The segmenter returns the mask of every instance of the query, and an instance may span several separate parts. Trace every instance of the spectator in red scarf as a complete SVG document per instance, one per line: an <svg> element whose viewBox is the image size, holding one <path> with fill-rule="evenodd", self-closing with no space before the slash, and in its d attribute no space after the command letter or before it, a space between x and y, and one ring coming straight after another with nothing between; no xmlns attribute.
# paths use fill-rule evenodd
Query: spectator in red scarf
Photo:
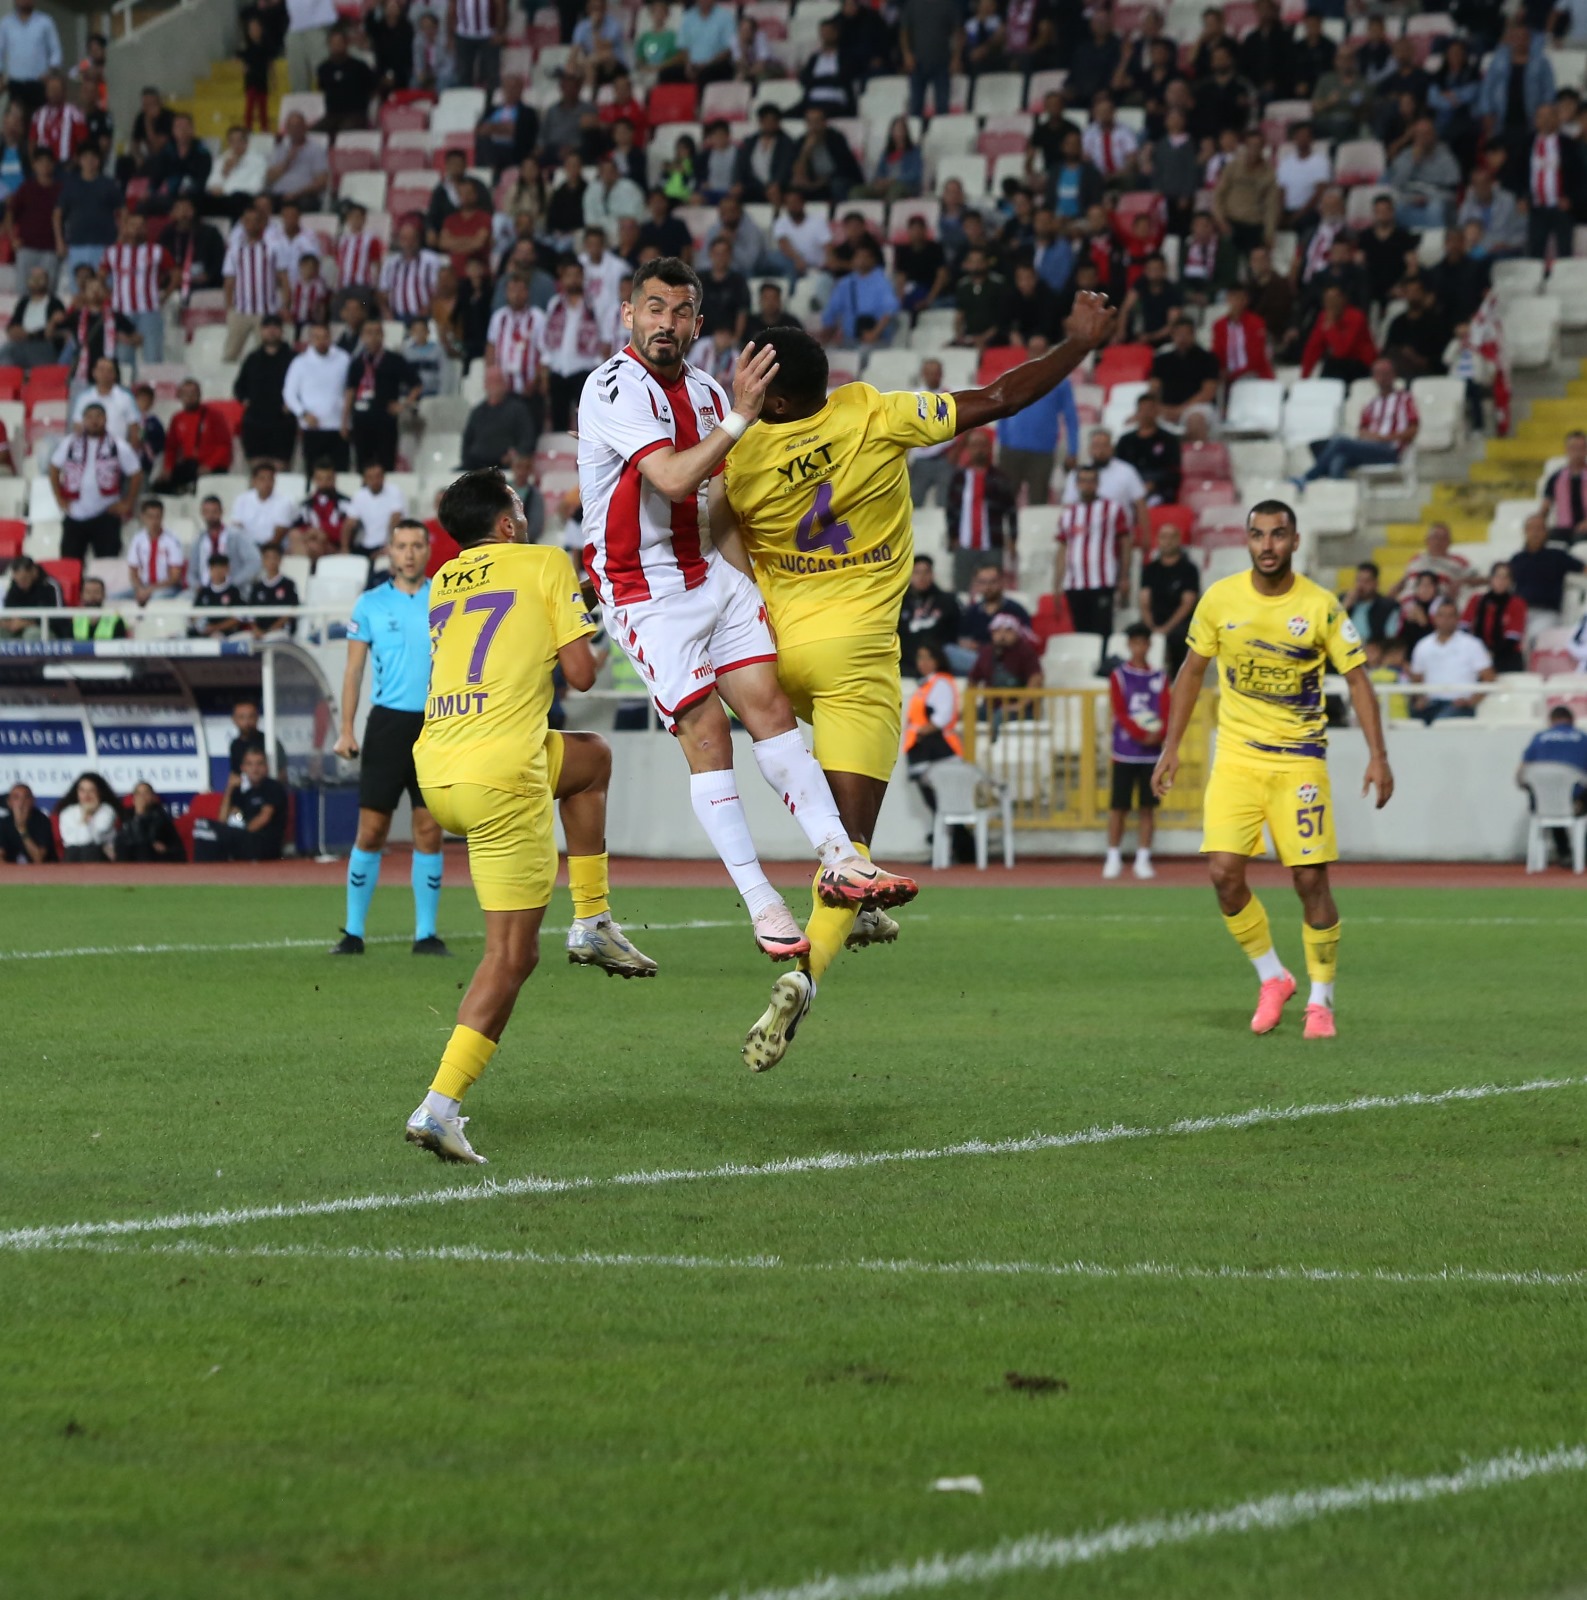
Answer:
<svg viewBox="0 0 1587 1600"><path fill-rule="evenodd" d="M1527 623L1527 605L1515 591L1509 563L1500 561L1491 568L1488 587L1469 598L1461 619L1462 627L1482 642L1492 658L1495 670L1502 673L1525 670L1524 646Z"/></svg>

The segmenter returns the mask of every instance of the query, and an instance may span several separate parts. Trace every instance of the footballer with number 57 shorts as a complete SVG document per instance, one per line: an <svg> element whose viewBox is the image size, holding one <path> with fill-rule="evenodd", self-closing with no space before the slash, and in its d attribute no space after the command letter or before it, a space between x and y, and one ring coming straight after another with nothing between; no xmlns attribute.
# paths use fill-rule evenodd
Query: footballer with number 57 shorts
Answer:
<svg viewBox="0 0 1587 1600"><path fill-rule="evenodd" d="M1252 507L1246 519L1251 569L1216 582L1203 594L1192 616L1187 655L1173 686L1168 730L1152 782L1159 799L1170 791L1179 766L1179 748L1209 666L1217 661L1219 677L1218 740L1205 796L1203 852L1227 927L1255 966L1261 991L1251 1027L1259 1035L1275 1029L1297 985L1276 954L1266 912L1246 883L1246 860L1262 854L1264 823L1302 901L1304 950L1311 986L1304 1027L1305 1039L1335 1038L1334 988L1340 927L1327 867L1338 855L1327 764L1323 677L1329 666L1344 676L1369 755L1361 794L1373 789L1380 809L1394 792L1378 703L1368 678L1362 641L1335 596L1292 569L1300 535L1292 507L1269 499Z"/></svg>

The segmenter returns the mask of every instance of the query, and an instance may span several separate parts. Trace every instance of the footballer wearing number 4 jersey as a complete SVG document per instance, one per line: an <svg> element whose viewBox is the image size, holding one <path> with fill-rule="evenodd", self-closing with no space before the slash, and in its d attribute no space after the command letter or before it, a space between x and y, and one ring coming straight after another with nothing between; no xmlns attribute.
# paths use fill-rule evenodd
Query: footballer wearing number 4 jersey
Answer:
<svg viewBox="0 0 1587 1600"><path fill-rule="evenodd" d="M711 537L727 558L755 576L777 638L778 678L795 711L814 728L815 756L837 800L843 826L862 849L868 847L900 746L902 700L896 627L913 559L912 506L906 458L909 449L940 443L1022 410L1053 389L1112 333L1117 316L1102 295L1080 293L1063 342L980 389L954 393L881 393L865 383L845 384L827 394L828 364L820 344L800 329L774 326L755 338L777 356L760 423L728 458L722 485L710 490ZM754 1071L777 1064L813 999L818 982L841 948L895 939L898 926L878 910L822 905L819 895L806 931L811 949L798 970L776 980L769 1007L747 1036L742 1054Z"/></svg>
<svg viewBox="0 0 1587 1600"><path fill-rule="evenodd" d="M579 405L579 472L585 531L584 564L599 599L606 627L650 688L652 700L689 761L693 810L731 876L752 918L757 946L776 961L806 954L809 942L760 866L735 778L725 701L750 731L757 767L796 821L821 861L817 892L828 905L901 905L917 892L914 882L876 867L858 851L843 825L827 780L805 746L775 670L776 652L764 602L750 579L711 548L706 529L706 488L758 417L777 367L775 351L763 350L738 362L731 401L718 383L683 359L699 335L702 287L692 268L674 257L641 265L620 315L630 343L587 378Z"/></svg>
<svg viewBox="0 0 1587 1600"><path fill-rule="evenodd" d="M1369 683L1361 640L1335 597L1291 568L1300 537L1293 508L1271 499L1253 506L1246 519L1251 568L1208 587L1193 612L1186 657L1173 686L1168 727L1152 784L1159 799L1169 793L1178 770L1180 744L1208 669L1216 663L1219 687L1217 749L1205 795L1203 852L1227 927L1255 966L1261 987L1251 1030L1262 1035L1275 1029L1297 985L1276 954L1265 909L1246 884L1246 860L1262 854L1264 823L1303 903L1303 944L1311 987L1303 1028L1306 1040L1336 1037L1333 1001L1340 923L1327 868L1338 856L1327 764L1323 676L1330 666L1344 676L1370 754L1361 793L1375 788L1380 809L1394 792L1377 700Z"/></svg>

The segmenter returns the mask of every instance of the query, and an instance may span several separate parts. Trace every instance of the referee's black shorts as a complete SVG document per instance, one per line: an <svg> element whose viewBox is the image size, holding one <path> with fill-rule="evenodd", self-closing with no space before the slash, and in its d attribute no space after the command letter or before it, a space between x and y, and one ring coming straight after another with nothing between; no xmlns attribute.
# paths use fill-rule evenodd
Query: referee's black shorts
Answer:
<svg viewBox="0 0 1587 1600"><path fill-rule="evenodd" d="M1151 779L1155 765L1154 761L1128 762L1115 759L1112 763L1110 809L1125 812L1138 808L1144 810L1155 809L1159 802L1151 787Z"/></svg>
<svg viewBox="0 0 1587 1600"><path fill-rule="evenodd" d="M422 807L424 802L416 777L413 748L423 728L423 712L409 712L376 706L371 709L362 741L359 798L359 807L389 815L395 813L403 794L407 793L415 807Z"/></svg>

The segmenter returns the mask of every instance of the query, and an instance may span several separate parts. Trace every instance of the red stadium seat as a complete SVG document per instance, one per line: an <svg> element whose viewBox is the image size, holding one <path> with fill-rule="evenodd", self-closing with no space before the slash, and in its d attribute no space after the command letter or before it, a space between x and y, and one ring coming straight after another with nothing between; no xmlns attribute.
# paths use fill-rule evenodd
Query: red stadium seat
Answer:
<svg viewBox="0 0 1587 1600"><path fill-rule="evenodd" d="M1151 346L1143 344L1121 344L1106 347L1096 365L1091 381L1106 390L1119 383L1140 383L1149 381L1154 353Z"/></svg>
<svg viewBox="0 0 1587 1600"><path fill-rule="evenodd" d="M977 383L983 386L993 382L1004 373L1024 363L1028 358L1028 352L1021 346L989 346L984 350L977 371Z"/></svg>
<svg viewBox="0 0 1587 1600"><path fill-rule="evenodd" d="M1231 479L1231 469L1227 447L1219 441L1192 441L1182 445L1181 456L1182 476L1187 479L1225 481Z"/></svg>
<svg viewBox="0 0 1587 1600"><path fill-rule="evenodd" d="M1114 232L1122 241L1131 237L1136 216L1145 214L1152 220L1154 227L1154 245L1160 243L1166 232L1166 203L1163 196L1149 191L1132 191L1119 195L1111 214Z"/></svg>
<svg viewBox="0 0 1587 1600"><path fill-rule="evenodd" d="M1163 525L1171 525L1177 528L1185 542L1190 543L1197 515L1189 506L1173 504L1148 508L1148 518L1154 542Z"/></svg>
<svg viewBox="0 0 1587 1600"><path fill-rule="evenodd" d="M19 519L0 519L0 560L9 561L15 560L22 552L27 533L27 523Z"/></svg>
<svg viewBox="0 0 1587 1600"><path fill-rule="evenodd" d="M416 132L428 129L434 96L408 91L400 91L391 95L382 107L380 115L380 130L387 135L397 132Z"/></svg>
<svg viewBox="0 0 1587 1600"><path fill-rule="evenodd" d="M0 401L15 401L20 399L25 374L23 368L12 366L0 367Z"/></svg>
<svg viewBox="0 0 1587 1600"><path fill-rule="evenodd" d="M240 438L244 406L241 402L229 398L211 400L208 404L211 410L225 418L232 430L234 438Z"/></svg>
<svg viewBox="0 0 1587 1600"><path fill-rule="evenodd" d="M82 563L74 559L57 558L40 562L41 568L55 578L61 589L65 605L76 606L80 594L82 575Z"/></svg>
<svg viewBox="0 0 1587 1600"><path fill-rule="evenodd" d="M1183 483L1179 498L1180 505L1196 512L1205 507L1232 505L1237 502L1237 492L1233 484L1227 481L1204 480Z"/></svg>
<svg viewBox="0 0 1587 1600"><path fill-rule="evenodd" d="M1068 614L1066 603L1063 598L1052 593L1044 593L1038 597L1035 611L1032 617L1031 630L1035 637L1039 648L1044 648L1049 638L1057 634L1073 631L1072 622Z"/></svg>
<svg viewBox="0 0 1587 1600"><path fill-rule="evenodd" d="M1574 656L1568 650L1555 648L1533 650L1529 660L1529 670L1547 677L1574 674L1578 669Z"/></svg>
<svg viewBox="0 0 1587 1600"><path fill-rule="evenodd" d="M20 398L29 409L36 401L67 400L70 375L70 369L63 365L49 365L32 368L25 374Z"/></svg>
<svg viewBox="0 0 1587 1600"><path fill-rule="evenodd" d="M651 126L666 123L687 123L695 121L699 97L699 90L692 84L659 84L651 90L647 103L647 112Z"/></svg>

